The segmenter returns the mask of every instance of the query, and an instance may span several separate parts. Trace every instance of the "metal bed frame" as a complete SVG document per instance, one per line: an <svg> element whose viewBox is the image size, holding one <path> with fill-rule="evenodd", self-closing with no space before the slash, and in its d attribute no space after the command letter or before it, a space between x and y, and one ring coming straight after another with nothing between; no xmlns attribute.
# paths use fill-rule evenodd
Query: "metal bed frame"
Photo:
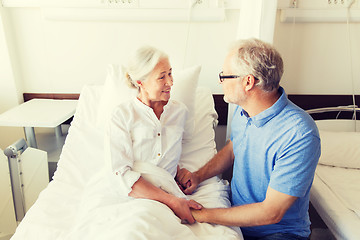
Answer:
<svg viewBox="0 0 360 240"><path fill-rule="evenodd" d="M8 157L8 160L10 176L14 206L16 219L19 223L25 215L25 209L23 187L24 187L22 179L22 171L20 155L28 148L27 144L24 139L20 139L8 147L4 150L4 154Z"/></svg>

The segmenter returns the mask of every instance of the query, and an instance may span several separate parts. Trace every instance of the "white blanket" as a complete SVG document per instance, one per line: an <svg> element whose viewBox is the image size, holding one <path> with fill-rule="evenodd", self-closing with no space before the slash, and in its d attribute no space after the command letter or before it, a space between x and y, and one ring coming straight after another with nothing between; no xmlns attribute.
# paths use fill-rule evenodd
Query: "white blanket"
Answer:
<svg viewBox="0 0 360 240"><path fill-rule="evenodd" d="M182 224L179 218L165 205L156 201L144 199L136 199L129 197L123 197L111 193L111 186L104 186L103 180L99 180L100 175L89 182L89 187L93 189L85 194L85 198L82 202L82 210L77 218L77 222L69 235L66 239L132 239L227 239L240 239L241 233L237 233L235 229L228 227L203 223L198 223L191 225ZM231 203L227 200L229 186L220 181L216 178L212 178L200 187L190 198L200 203L205 207L229 207ZM188 198L188 196L184 195L178 187L172 176L165 170L149 163L136 162L133 168L133 170L141 173L142 177L158 187L169 193L179 197ZM219 203L219 191L222 199L226 199Z"/></svg>

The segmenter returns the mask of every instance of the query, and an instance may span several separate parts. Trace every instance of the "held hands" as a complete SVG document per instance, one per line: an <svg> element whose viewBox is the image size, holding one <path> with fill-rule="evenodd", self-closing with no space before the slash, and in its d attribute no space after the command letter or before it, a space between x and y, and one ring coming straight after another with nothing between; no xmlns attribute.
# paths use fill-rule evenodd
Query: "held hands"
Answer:
<svg viewBox="0 0 360 240"><path fill-rule="evenodd" d="M206 212L206 208L203 207L203 208L199 210L197 209L191 209L191 213L196 222L197 222L201 223L206 222L206 221L204 214L205 210Z"/></svg>
<svg viewBox="0 0 360 240"><path fill-rule="evenodd" d="M175 179L178 184L178 185L183 192L188 195L193 193L196 189L200 182L200 180L196 173L192 173L186 169L185 168L181 168L181 170L178 165L177 169L177 173Z"/></svg>
<svg viewBox="0 0 360 240"><path fill-rule="evenodd" d="M171 208L176 215L180 218L182 223L187 223L192 224L196 222L191 213L191 211L192 209L199 210L202 208L202 205L201 205L195 201L191 200L187 200L182 198L179 198L175 197L171 203L169 207Z"/></svg>
<svg viewBox="0 0 360 240"><path fill-rule="evenodd" d="M180 169L178 165L177 170L177 174L175 178L176 181L179 187L185 194L189 194L193 193L195 189L196 189L200 182L199 178L195 173L191 173L191 172L184 168ZM182 200L180 201L186 201L188 207L184 207L187 205L183 205L183 210L185 210L178 213L173 209L173 210L178 217L182 220L182 223L187 223L192 224L196 222L196 220L193 215L196 211L197 212L203 208L200 204L195 201L191 200L180 199Z"/></svg>

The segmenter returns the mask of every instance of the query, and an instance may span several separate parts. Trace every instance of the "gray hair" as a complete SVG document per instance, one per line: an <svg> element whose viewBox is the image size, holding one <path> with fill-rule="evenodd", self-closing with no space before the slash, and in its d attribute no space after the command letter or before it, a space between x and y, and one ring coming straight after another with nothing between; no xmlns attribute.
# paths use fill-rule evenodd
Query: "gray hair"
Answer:
<svg viewBox="0 0 360 240"><path fill-rule="evenodd" d="M127 81L129 86L135 88L139 88L139 85L135 82L139 80L144 81L153 70L158 63L161 59L168 58L168 55L160 50L150 46L143 46L134 52L130 58L126 67L123 66L122 68L124 76Z"/></svg>
<svg viewBox="0 0 360 240"><path fill-rule="evenodd" d="M232 69L237 72L240 76L244 76L248 74L252 75L260 81L255 84L263 90L269 92L279 88L279 83L281 78L283 74L283 61L278 51L270 44L264 42L260 40L252 38L252 39L241 40L237 41L231 46L230 50L236 51L236 53L232 60Z"/></svg>

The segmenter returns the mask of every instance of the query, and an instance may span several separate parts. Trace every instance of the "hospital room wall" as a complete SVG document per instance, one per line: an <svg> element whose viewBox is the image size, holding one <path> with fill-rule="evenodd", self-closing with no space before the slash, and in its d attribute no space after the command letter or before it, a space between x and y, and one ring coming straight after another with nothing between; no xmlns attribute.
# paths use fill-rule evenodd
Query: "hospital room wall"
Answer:
<svg viewBox="0 0 360 240"><path fill-rule="evenodd" d="M17 62L17 58L15 52L11 50L16 48L13 44L13 39L11 34L5 34L11 28L11 24L9 20L6 15L6 11L0 7L0 113L1 113L19 104L22 100L22 94L23 88L17 73L13 71L13 64ZM23 132L21 128L15 128L1 127L0 125L0 149L3 149L23 135Z"/></svg>
<svg viewBox="0 0 360 240"><path fill-rule="evenodd" d="M78 93L84 84L99 84L104 82L107 63L124 63L130 53L138 47L145 44L153 45L162 49L169 54L174 70L202 63L201 83L209 86L217 92L222 91L217 82L217 75L222 63L229 42L235 38L238 16L238 10L228 10L227 21L223 22L191 23L190 25L186 22L139 22L101 21L59 21L43 19L41 10L36 8L7 8L9 18L13 25L12 33L15 37L17 51L20 61L17 67L22 73L22 84L25 92L45 92Z"/></svg>
<svg viewBox="0 0 360 240"><path fill-rule="evenodd" d="M274 40L274 44L283 56L285 64L285 70L282 81L282 86L291 94L345 94L360 93L360 44L360 23L350 22L348 26L346 23L329 23L325 22L319 23L284 23L280 22L278 13L275 29Z"/></svg>
<svg viewBox="0 0 360 240"><path fill-rule="evenodd" d="M150 22L72 21L55 21L43 19L40 8L6 8L6 19L11 24L6 33L12 43L11 50L16 60L12 67L14 72L18 73L19 77L10 79L10 85L16 86L18 92L45 92L78 93L84 84L95 84L102 83L105 78L106 64L111 63L123 63L131 51L143 44L150 44L161 48L170 55L171 62L175 70L198 64L203 66L200 78L200 85L205 85L210 87L214 93L222 93L221 87L217 82L217 75L222 66L223 60L229 43L236 38L239 10L226 10L226 22L186 23ZM360 23L350 23L349 27L352 56L352 70L350 66L350 57L346 23L281 23L278 15L275 28L274 43L284 57L285 63L285 72L283 80L283 84L289 93L296 93L307 94L313 93L340 94L352 93L351 78L351 69L355 80L360 78L360 71L357 67L360 62L360 47L357 43L360 39ZM356 83L355 88L359 93L360 83ZM339 84L340 78L343 84Z"/></svg>

